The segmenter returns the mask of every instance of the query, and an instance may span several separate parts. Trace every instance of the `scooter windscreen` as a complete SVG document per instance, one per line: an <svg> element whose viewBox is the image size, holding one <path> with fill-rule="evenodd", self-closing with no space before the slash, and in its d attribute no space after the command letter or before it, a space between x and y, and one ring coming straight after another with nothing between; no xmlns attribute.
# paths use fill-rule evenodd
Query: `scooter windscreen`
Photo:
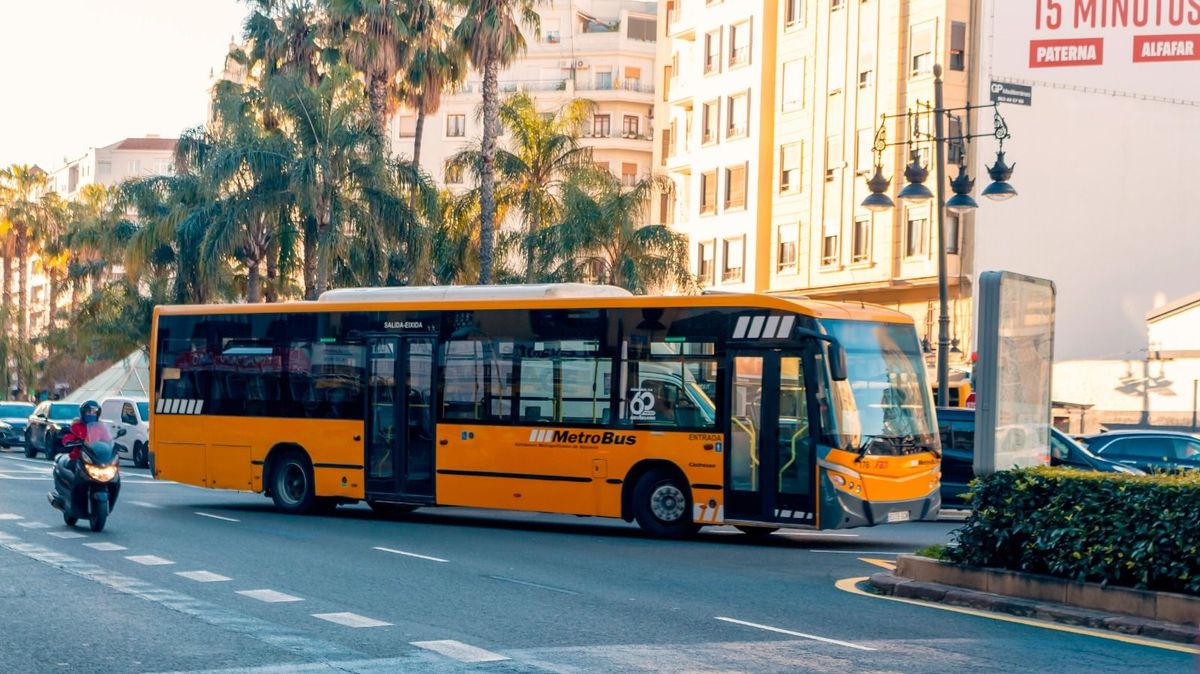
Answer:
<svg viewBox="0 0 1200 674"><path fill-rule="evenodd" d="M86 461L95 465L105 466L112 463L117 457L112 439L106 428L98 422L86 424L86 437L82 438L83 442L83 451Z"/></svg>

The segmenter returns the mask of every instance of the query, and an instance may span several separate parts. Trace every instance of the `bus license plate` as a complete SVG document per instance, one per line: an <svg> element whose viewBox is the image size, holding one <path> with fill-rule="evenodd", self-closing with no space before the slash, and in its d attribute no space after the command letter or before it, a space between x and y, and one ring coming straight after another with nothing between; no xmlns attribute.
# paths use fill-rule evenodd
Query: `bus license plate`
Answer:
<svg viewBox="0 0 1200 674"><path fill-rule="evenodd" d="M887 520L889 523L909 521L911 515L906 511L900 511L896 512L890 512L887 516Z"/></svg>

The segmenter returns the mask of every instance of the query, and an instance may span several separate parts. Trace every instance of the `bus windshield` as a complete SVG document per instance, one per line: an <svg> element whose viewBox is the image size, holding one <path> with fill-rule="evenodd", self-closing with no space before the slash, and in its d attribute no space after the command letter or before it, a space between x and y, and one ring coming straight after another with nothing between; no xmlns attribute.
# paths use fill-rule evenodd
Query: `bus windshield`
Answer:
<svg viewBox="0 0 1200 674"><path fill-rule="evenodd" d="M843 382L832 382L833 410L826 414L827 440L833 446L862 455L901 455L938 449L937 429L932 416L933 407L922 355L913 325L851 321L828 320L823 322L829 335L837 339L846 350L848 378Z"/></svg>

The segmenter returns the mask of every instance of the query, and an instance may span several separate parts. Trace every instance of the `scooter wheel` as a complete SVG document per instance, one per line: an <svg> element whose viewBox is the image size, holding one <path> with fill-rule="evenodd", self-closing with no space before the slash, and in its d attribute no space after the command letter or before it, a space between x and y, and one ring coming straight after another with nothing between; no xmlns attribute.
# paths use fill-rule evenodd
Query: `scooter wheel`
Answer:
<svg viewBox="0 0 1200 674"><path fill-rule="evenodd" d="M65 524L72 527L76 525L78 518L67 514L64 511L63 516Z"/></svg>

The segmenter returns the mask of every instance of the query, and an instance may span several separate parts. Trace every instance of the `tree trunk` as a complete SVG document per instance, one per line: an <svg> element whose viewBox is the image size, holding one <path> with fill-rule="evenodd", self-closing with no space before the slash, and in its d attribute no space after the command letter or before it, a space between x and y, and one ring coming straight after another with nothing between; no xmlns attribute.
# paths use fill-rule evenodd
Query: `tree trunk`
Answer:
<svg viewBox="0 0 1200 674"><path fill-rule="evenodd" d="M483 116L484 126L482 140L482 162L480 188L481 193L480 200L481 213L480 232L480 269L479 284L492 284L494 260L495 214L496 210L495 191L495 170L496 134L498 122L498 87L497 80L498 63L493 59L485 63L482 91L483 99Z"/></svg>
<svg viewBox="0 0 1200 674"><path fill-rule="evenodd" d="M426 119L426 113L423 107L418 106L418 111L415 130L413 153L413 165L419 168L423 137L423 131Z"/></svg>
<svg viewBox="0 0 1200 674"><path fill-rule="evenodd" d="M264 290L265 302L272 303L278 302L279 297L278 278L278 251L273 251L266 256L266 281Z"/></svg>
<svg viewBox="0 0 1200 674"><path fill-rule="evenodd" d="M60 290L59 272L55 267L48 270L49 292L48 317L48 325L47 334L53 333L56 327L57 315L58 311L57 304L57 300Z"/></svg>
<svg viewBox="0 0 1200 674"><path fill-rule="evenodd" d="M260 270L260 261L255 260L247 262L247 302L252 304L261 303L262 286L262 282Z"/></svg>
<svg viewBox="0 0 1200 674"><path fill-rule="evenodd" d="M28 258L28 245L27 238L22 225L17 234L16 247L16 255L18 263L17 275L18 297L18 335L19 343L23 345L29 343L28 326L28 301L27 290L28 280L27 276Z"/></svg>
<svg viewBox="0 0 1200 674"><path fill-rule="evenodd" d="M526 283L531 284L535 282L535 265L536 245L535 238L536 234L540 229L540 213L535 212L534 216L531 218L529 229L526 236L526 248L525 255L527 268L525 278Z"/></svg>
<svg viewBox="0 0 1200 674"><path fill-rule="evenodd" d="M305 296L305 300L315 300L318 294L316 277L318 249L317 241L318 233L314 218L307 218L303 234L303 275Z"/></svg>
<svg viewBox="0 0 1200 674"><path fill-rule="evenodd" d="M330 247L325 241L318 241L318 259L316 273L316 292L311 299L315 299L329 287L330 263Z"/></svg>
<svg viewBox="0 0 1200 674"><path fill-rule="evenodd" d="M387 107L388 100L387 79L379 76L371 76L368 87L368 94L373 124L381 138L386 137L387 123Z"/></svg>
<svg viewBox="0 0 1200 674"><path fill-rule="evenodd" d="M3 306L5 313L10 312L13 305L13 284L12 259L11 248L8 242L3 242L1 251L0 259L2 278L2 292ZM7 325L11 325L12 318L10 314L5 320Z"/></svg>

